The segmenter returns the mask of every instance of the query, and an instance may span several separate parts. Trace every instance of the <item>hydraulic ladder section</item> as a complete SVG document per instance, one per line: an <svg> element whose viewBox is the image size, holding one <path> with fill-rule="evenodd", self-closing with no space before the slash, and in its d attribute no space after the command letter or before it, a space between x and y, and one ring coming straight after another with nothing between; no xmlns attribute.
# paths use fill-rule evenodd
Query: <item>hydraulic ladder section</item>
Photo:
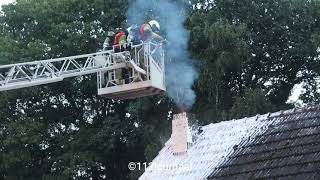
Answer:
<svg viewBox="0 0 320 180"><path fill-rule="evenodd" d="M7 65L0 66L0 91L4 91L45 84L61 81L65 78L80 76L93 73L97 73L98 90L98 94L117 99L114 95L118 92L125 93L125 88L128 91L135 89L132 85L138 82L149 80L151 80L152 71L149 63L155 63L155 59L152 57L155 52L155 50L161 52L157 54L164 54L161 45L156 45L158 50L149 48L154 45L151 42L137 45L130 45L130 49L115 53L114 49L112 50L89 54L45 60ZM162 81L161 92L165 91L164 84L164 76L163 55L161 55L160 62L162 61L161 67L161 74L156 74ZM116 87L119 89L108 91L108 88L113 88ZM118 76L120 71L122 73L122 77ZM123 85L131 84L128 86L123 86ZM124 70L127 74L123 74ZM126 97L122 96L122 100Z"/></svg>

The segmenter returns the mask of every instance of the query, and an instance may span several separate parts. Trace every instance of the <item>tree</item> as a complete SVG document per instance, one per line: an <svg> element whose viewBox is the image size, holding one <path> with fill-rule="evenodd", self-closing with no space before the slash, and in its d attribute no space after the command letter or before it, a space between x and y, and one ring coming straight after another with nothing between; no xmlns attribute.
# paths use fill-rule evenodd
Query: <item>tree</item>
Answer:
<svg viewBox="0 0 320 180"><path fill-rule="evenodd" d="M300 0L290 1L263 1L249 0L242 2L230 0L231 1L218 1L207 2L209 1L196 1L199 8L195 8L189 19L189 28L191 31L191 36L190 47L195 57L200 59L203 66L201 78L198 83L198 101L196 111L201 116L206 115L203 118L205 122L225 118L238 97L243 97L246 89L262 89L266 96L274 106L276 110L289 108L286 102L294 85L304 82L311 86L314 93L316 83L313 82L319 74L318 52L317 50L319 46L315 44L319 26L317 22L319 5L319 1L304 1ZM239 67L235 69L225 69L221 72L221 64L219 60L230 67ZM221 28L221 22L234 29L233 31L227 30L231 28ZM315 101L309 97L305 102ZM232 41L227 41L227 37ZM232 54L235 58L230 57ZM306 94L310 94L309 90Z"/></svg>
<svg viewBox="0 0 320 180"><path fill-rule="evenodd" d="M274 109L274 108L269 99L266 97L264 92L260 89L247 89L244 94L243 97L237 97L230 112L230 117L235 119L240 118L247 116L248 117L253 116L257 114L264 114L269 112L267 111Z"/></svg>
<svg viewBox="0 0 320 180"><path fill-rule="evenodd" d="M92 76L84 76L49 85L1 93L0 107L1 117L1 141L0 145L1 161L0 171L2 179L36 179L47 178L70 179L74 177L78 179L125 179L129 177L129 172L126 162L135 157L144 160L145 141L141 141L139 128L135 126L136 120L126 116L130 101L118 102L96 96L96 87ZM13 5L3 6L4 14L1 18L1 36L0 41L4 42L1 47L2 55L0 61L3 64L24 61L28 61L96 52L104 40L105 31L120 27L124 24L126 7L129 5L124 1L72 1L60 0L48 1L22 0ZM119 159L126 159L122 163Z"/></svg>
<svg viewBox="0 0 320 180"><path fill-rule="evenodd" d="M150 162L170 136L170 121L175 110L175 105L169 98L161 96L141 98L137 100L115 101L97 96L94 75L89 75L70 79L53 84L0 93L0 179L136 179L143 171L130 172L127 167L128 162ZM318 102L319 98L317 77L319 76L319 28L320 6L318 1L290 0L246 0L242 1L230 0L193 0L188 2L188 18L185 24L190 31L189 49L200 71L199 80L193 85L197 95L197 100L191 111L195 113L202 124L274 111L290 107L286 102L292 88L296 83L305 82L307 89L302 98L306 102ZM29 61L95 52L101 47L106 32L122 26L126 23L126 12L129 0L101 0L86 1L66 0L17 0L17 4L11 4L3 7L3 12L0 16L0 64ZM151 11L147 11L145 17L158 17Z"/></svg>

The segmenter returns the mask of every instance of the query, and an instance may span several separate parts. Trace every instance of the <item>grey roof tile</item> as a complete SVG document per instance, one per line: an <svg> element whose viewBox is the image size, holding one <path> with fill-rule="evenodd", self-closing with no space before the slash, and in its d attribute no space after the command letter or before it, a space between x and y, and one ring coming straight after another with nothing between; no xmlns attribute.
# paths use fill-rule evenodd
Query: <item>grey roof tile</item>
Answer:
<svg viewBox="0 0 320 180"><path fill-rule="evenodd" d="M208 179L226 179L240 177L250 176L250 179L280 178L283 179L320 179L319 173L320 171L320 111L318 106L314 108L308 108L291 111L287 111L278 116L273 116L269 118L269 120L276 119L268 127L268 128L265 132L254 137L254 140L249 144L239 147L239 150L230 155L228 163L223 164L216 168L216 171L211 173Z"/></svg>

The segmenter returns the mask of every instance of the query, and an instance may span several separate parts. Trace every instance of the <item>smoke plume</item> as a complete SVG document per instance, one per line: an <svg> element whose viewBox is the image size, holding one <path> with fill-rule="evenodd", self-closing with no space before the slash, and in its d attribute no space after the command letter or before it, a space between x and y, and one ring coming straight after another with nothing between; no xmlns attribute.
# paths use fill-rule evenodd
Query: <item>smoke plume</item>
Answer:
<svg viewBox="0 0 320 180"><path fill-rule="evenodd" d="M168 41L166 52L166 86L168 95L173 99L178 106L189 108L193 105L196 97L195 93L192 89L192 86L198 75L192 62L188 49L189 34L184 25L186 18L186 13L182 3L175 2L171 2L168 0L135 0L130 6L127 13L128 25L135 24L142 25L146 20L154 19L160 22L162 32L164 36Z"/></svg>

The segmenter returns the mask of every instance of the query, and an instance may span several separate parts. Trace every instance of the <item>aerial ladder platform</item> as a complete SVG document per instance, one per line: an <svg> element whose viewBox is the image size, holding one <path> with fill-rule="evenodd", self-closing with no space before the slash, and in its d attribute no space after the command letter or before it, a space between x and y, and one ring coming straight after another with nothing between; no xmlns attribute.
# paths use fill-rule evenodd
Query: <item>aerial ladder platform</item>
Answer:
<svg viewBox="0 0 320 180"><path fill-rule="evenodd" d="M80 76L97 73L97 93L99 95L114 99L129 99L165 93L166 89L165 84L165 76L164 53L162 44L150 42L145 42L137 45L127 44L126 47L131 47L120 52L116 52L114 47L110 50L89 54L52 59L6 65L0 66L0 91L5 91L40 85L61 81L66 78Z"/></svg>

